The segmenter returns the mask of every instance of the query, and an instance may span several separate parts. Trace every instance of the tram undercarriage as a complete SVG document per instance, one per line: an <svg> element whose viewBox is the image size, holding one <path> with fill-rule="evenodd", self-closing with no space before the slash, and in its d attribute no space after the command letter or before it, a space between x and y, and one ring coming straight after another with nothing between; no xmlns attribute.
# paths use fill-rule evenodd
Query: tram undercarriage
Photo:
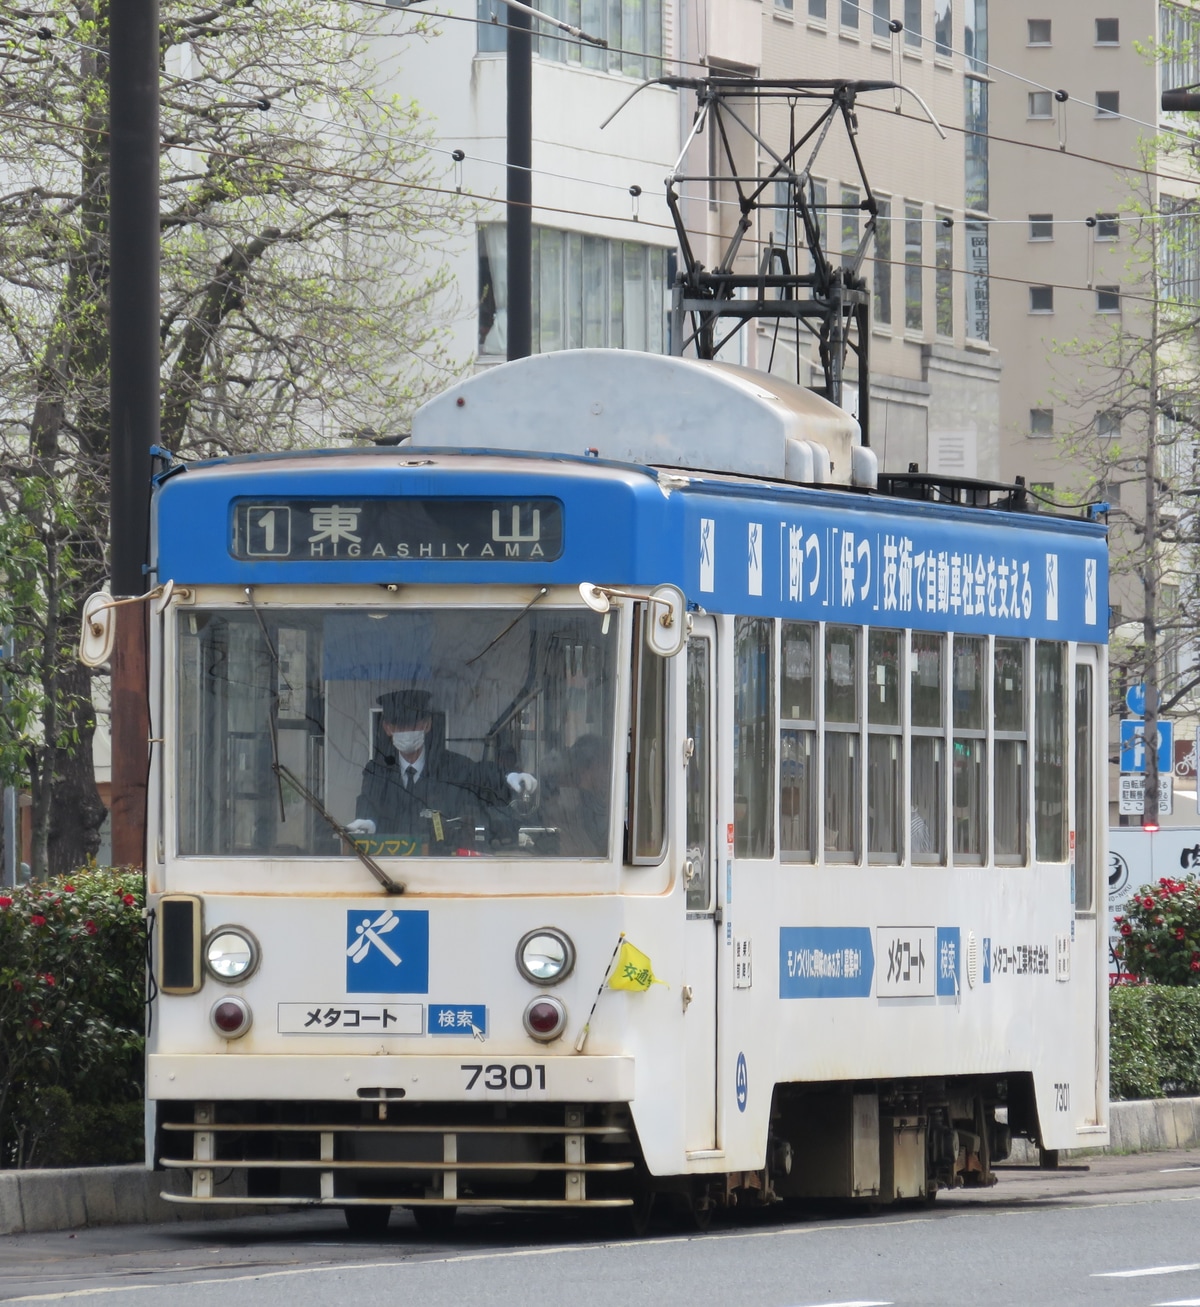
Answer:
<svg viewBox="0 0 1200 1307"><path fill-rule="evenodd" d="M190 1172L190 1193L163 1197L198 1205L339 1206L354 1230L382 1229L392 1206L410 1207L425 1230L446 1229L458 1207L557 1208L627 1208L637 1230L657 1198L682 1208L702 1227L715 1211L766 1205L785 1200L850 1200L875 1205L932 1200L938 1189L994 1185L993 1165L1010 1155L1012 1128L1005 1119L1011 1100L1020 1131L1036 1134L1028 1076L858 1084L782 1084L774 1092L765 1165L760 1171L649 1176L628 1107L623 1104L405 1104L389 1099L365 1102L237 1102L161 1103L157 1153L161 1168ZM231 1192L217 1193L216 1176L239 1176Z"/></svg>

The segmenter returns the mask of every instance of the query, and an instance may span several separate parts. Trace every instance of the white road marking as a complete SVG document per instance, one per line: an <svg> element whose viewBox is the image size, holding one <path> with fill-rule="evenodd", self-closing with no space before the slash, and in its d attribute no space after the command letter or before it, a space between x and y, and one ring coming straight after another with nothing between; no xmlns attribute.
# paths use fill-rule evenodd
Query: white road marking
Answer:
<svg viewBox="0 0 1200 1307"><path fill-rule="evenodd" d="M1182 1166L1170 1168L1161 1168L1159 1173L1164 1174L1200 1171L1200 1166Z"/></svg>
<svg viewBox="0 0 1200 1307"><path fill-rule="evenodd" d="M1171 1302L1152 1305L1154 1307L1200 1307L1200 1299L1190 1299L1186 1300L1176 1300Z"/></svg>
<svg viewBox="0 0 1200 1307"><path fill-rule="evenodd" d="M879 1300L854 1300L843 1302L818 1304L814 1307L894 1307L893 1303L889 1301Z"/></svg>
<svg viewBox="0 0 1200 1307"><path fill-rule="evenodd" d="M1131 1278L1147 1276L1163 1275L1189 1271L1200 1270L1200 1263L1193 1264L1182 1264L1093 1274L1092 1278Z"/></svg>

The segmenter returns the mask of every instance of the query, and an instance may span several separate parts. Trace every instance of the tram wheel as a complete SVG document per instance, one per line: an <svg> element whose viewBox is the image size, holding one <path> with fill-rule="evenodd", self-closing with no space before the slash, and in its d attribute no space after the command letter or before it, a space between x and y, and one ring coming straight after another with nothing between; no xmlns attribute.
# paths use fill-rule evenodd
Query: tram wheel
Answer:
<svg viewBox="0 0 1200 1307"><path fill-rule="evenodd" d="M624 1209L625 1217L628 1228L633 1237L642 1238L648 1233L652 1218L656 1195L654 1191L647 1186L638 1188L634 1193L632 1206Z"/></svg>
<svg viewBox="0 0 1200 1307"><path fill-rule="evenodd" d="M387 1229L391 1212L390 1206L379 1204L350 1206L342 1209L347 1227L351 1234L358 1236L379 1236Z"/></svg>
<svg viewBox="0 0 1200 1307"><path fill-rule="evenodd" d="M418 1206L411 1209L416 1226L421 1233L430 1237L444 1237L450 1233L455 1223L457 1209L453 1206Z"/></svg>
<svg viewBox="0 0 1200 1307"><path fill-rule="evenodd" d="M688 1213L691 1224L696 1231L703 1233L708 1231L711 1227L714 1211L714 1204L707 1200L707 1195L702 1192L694 1192L689 1195L688 1202Z"/></svg>

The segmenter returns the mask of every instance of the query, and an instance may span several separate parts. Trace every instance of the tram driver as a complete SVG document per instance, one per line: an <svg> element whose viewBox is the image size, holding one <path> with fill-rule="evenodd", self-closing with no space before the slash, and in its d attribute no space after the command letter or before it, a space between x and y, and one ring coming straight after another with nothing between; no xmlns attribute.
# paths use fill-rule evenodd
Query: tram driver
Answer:
<svg viewBox="0 0 1200 1307"><path fill-rule="evenodd" d="M504 771L498 763L477 762L450 750L433 733L432 695L427 691L411 688L380 695L381 725L392 747L378 751L365 767L354 820L344 827L351 836L374 835L376 830L418 839L433 852L446 852L475 845L477 828L483 828L486 837L516 838L502 815L515 795L532 796L538 788L537 778L526 772Z"/></svg>

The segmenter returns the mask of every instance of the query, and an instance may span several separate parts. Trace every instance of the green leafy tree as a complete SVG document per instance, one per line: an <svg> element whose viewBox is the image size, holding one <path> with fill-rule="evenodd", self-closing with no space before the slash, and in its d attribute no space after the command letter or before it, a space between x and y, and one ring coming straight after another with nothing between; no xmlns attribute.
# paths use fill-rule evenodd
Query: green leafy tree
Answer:
<svg viewBox="0 0 1200 1307"><path fill-rule="evenodd" d="M412 407L459 369L446 352L444 314L452 305L439 249L469 218L462 198L438 187L417 106L382 94L370 51L399 23L421 40L420 20L322 0L221 0L201 5L162 0L161 301L162 442L184 457L345 440L357 433L402 430ZM108 7L90 0L55 0L0 12L0 521L22 545L1 566L13 595L3 615L19 652L5 674L28 678L27 701L38 707L37 729L24 731L24 779L33 794L34 874L75 868L95 853L102 816L90 760L94 721L89 674L73 657L82 598L104 580L108 529Z"/></svg>

